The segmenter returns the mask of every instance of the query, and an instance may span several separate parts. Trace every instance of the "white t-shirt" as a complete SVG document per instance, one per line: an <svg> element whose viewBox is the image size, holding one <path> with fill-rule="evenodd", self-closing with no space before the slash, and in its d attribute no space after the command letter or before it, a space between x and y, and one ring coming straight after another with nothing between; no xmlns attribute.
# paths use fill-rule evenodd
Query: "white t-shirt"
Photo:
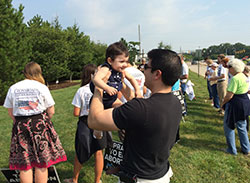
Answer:
<svg viewBox="0 0 250 183"><path fill-rule="evenodd" d="M38 81L25 79L11 86L9 89L3 106L6 108L13 108L13 115L16 116L28 116L42 113L44 111L48 108L54 105L55 103L47 86L39 82Z"/></svg>
<svg viewBox="0 0 250 183"><path fill-rule="evenodd" d="M143 94L143 88L145 80L145 76L139 69L132 67L128 67L124 70L127 72L132 76L134 77L138 84L140 88L142 96ZM130 83L125 77L124 82L128 87L134 91L134 89L131 83ZM121 100L123 103L127 102L127 100L122 96Z"/></svg>
<svg viewBox="0 0 250 183"><path fill-rule="evenodd" d="M188 65L184 62L183 61L182 68L182 75L188 75L189 74L189 70ZM187 79L183 79L182 78L181 83L186 83L187 81Z"/></svg>
<svg viewBox="0 0 250 183"><path fill-rule="evenodd" d="M224 74L225 77L221 79L218 79L218 81L221 81L226 80L227 76L227 69L225 67L224 68L222 64L219 64L218 69L217 76L220 76Z"/></svg>
<svg viewBox="0 0 250 183"><path fill-rule="evenodd" d="M210 79L214 71L211 67L207 67L208 75L207 74L207 79Z"/></svg>
<svg viewBox="0 0 250 183"><path fill-rule="evenodd" d="M249 88L248 86L248 91L250 91L250 76L248 76L246 80L246 83L247 81ZM248 94L249 100L250 98L250 94Z"/></svg>
<svg viewBox="0 0 250 183"><path fill-rule="evenodd" d="M88 84L86 85L85 85L79 88L76 93L73 99L72 104L76 107L80 108L80 116L84 116L89 114L89 103L92 96L93 95L91 91L90 90L89 84Z"/></svg>

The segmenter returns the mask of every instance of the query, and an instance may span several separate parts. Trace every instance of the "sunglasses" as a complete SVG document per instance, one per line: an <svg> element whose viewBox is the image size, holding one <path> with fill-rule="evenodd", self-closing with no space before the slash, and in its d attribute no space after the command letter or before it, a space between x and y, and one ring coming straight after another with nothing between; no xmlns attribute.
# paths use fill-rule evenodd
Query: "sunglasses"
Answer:
<svg viewBox="0 0 250 183"><path fill-rule="evenodd" d="M149 69L147 68L151 68L151 69L153 68L147 65L149 64L145 64L144 66L144 70Z"/></svg>

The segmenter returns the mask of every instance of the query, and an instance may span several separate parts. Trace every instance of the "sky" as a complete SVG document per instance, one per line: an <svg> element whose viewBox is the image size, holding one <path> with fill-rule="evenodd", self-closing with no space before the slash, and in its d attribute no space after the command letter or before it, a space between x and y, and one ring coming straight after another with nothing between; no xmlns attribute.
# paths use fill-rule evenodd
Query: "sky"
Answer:
<svg viewBox="0 0 250 183"><path fill-rule="evenodd" d="M140 31L141 47L146 53L152 49L157 47L160 42L171 46L173 50L180 52L184 52L201 48L207 48L213 45L218 45L222 43L227 43L234 44L239 42L250 46L250 0L154 0L62 0L13 0L11 4L17 9L21 3L24 7L23 13L24 15L24 22L28 21L36 15L40 15L45 20L52 22L57 16L59 19L59 23L65 28L72 26L76 23L84 34L90 36L91 40L109 45L110 44L124 38L127 42L132 41L139 41L138 28L140 24Z"/></svg>

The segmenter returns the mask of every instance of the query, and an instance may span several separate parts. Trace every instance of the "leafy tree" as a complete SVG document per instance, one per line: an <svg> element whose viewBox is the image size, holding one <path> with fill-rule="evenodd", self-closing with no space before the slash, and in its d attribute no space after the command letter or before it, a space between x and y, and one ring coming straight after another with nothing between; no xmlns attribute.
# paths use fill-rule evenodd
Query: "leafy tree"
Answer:
<svg viewBox="0 0 250 183"><path fill-rule="evenodd" d="M3 103L5 97L8 89L12 84L22 79L23 77L22 71L25 65L29 60L30 52L31 54L30 46L27 34L27 30L26 26L23 22L23 13L22 13L24 6L20 5L18 10L14 9L12 5L12 0L0 0L0 59L0 90L1 90L0 95L0 103Z"/></svg>
<svg viewBox="0 0 250 183"><path fill-rule="evenodd" d="M164 44L162 41L158 44L158 49L167 49L171 50L172 49L171 45Z"/></svg>
<svg viewBox="0 0 250 183"><path fill-rule="evenodd" d="M27 23L30 28L31 27L41 28L41 27L44 23L42 17L39 15L34 16L31 20L30 19Z"/></svg>
<svg viewBox="0 0 250 183"><path fill-rule="evenodd" d="M194 58L195 57L191 54L184 53L183 56L185 59L185 61L192 61Z"/></svg>
<svg viewBox="0 0 250 183"><path fill-rule="evenodd" d="M139 50L140 52L139 48L140 42L138 42L132 41L128 42L123 38L121 38L120 41L128 48L129 54L129 58L130 62L134 62L137 54L138 56L139 54Z"/></svg>
<svg viewBox="0 0 250 183"><path fill-rule="evenodd" d="M68 64L70 56L73 54L70 45L67 40L67 33L61 30L61 26L57 23L53 25L47 22L42 22L41 24L37 24L42 21L40 17L36 16L28 22L29 28L29 32L31 39L32 47L32 51L31 60L35 61L41 65L43 71L43 75L46 81L49 82L69 76L69 71Z"/></svg>
<svg viewBox="0 0 250 183"><path fill-rule="evenodd" d="M73 52L69 59L68 67L70 71L70 81L74 75L74 78L79 78L80 76L81 71L84 65L91 62L93 59L93 54L91 48L91 42L89 36L85 35L84 34L84 33L79 31L79 27L75 24L71 27L68 27L67 30L65 30L67 34L67 40L70 45L71 49Z"/></svg>
<svg viewBox="0 0 250 183"><path fill-rule="evenodd" d="M106 57L105 57L107 46L106 44L91 42L91 48L93 56L93 58L91 62L92 63L96 64L97 65L103 64L105 61Z"/></svg>
<svg viewBox="0 0 250 183"><path fill-rule="evenodd" d="M139 54L139 50L140 52L139 47L140 43L138 42L130 41L128 45L129 55L130 58L130 62L134 62L137 54L138 56Z"/></svg>
<svg viewBox="0 0 250 183"><path fill-rule="evenodd" d="M57 15L54 20L53 20L51 24L53 28L55 28L57 30L62 30L62 27L59 22L59 18Z"/></svg>
<svg viewBox="0 0 250 183"><path fill-rule="evenodd" d="M222 43L219 45L213 45L206 49L203 49L203 57L209 57L213 59L216 59L218 55L218 54L222 54L222 53L226 55L235 55L236 58L242 58L250 55L250 46L247 46L241 43L237 43L233 45L229 43Z"/></svg>

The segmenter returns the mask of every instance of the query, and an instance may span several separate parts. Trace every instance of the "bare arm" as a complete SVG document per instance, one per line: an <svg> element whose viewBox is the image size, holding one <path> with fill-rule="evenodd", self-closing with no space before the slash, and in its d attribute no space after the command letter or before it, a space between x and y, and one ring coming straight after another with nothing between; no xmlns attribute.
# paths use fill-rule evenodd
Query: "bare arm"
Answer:
<svg viewBox="0 0 250 183"><path fill-rule="evenodd" d="M123 88L122 86L121 92L126 99L127 101L132 100L135 96L135 94L133 90L131 90L123 81Z"/></svg>
<svg viewBox="0 0 250 183"><path fill-rule="evenodd" d="M73 115L76 117L79 117L80 115L80 108L79 108L75 106L74 107Z"/></svg>
<svg viewBox="0 0 250 183"><path fill-rule="evenodd" d="M14 116L13 113L13 108L8 108L8 113L10 117L13 121L14 123L16 121Z"/></svg>
<svg viewBox="0 0 250 183"><path fill-rule="evenodd" d="M117 94L118 90L117 92L117 89L114 88L107 85L103 80L103 78L107 76L108 74L109 73L110 73L109 69L106 67L101 67L97 72L95 75L95 78L94 76L93 81L95 85L96 86L106 91L109 95L113 95Z"/></svg>
<svg viewBox="0 0 250 183"><path fill-rule="evenodd" d="M95 87L95 89L91 104L90 108L90 112L88 116L88 124L89 128L97 130L103 130L108 131L119 130L117 126L115 124L112 117L113 108L108 109L104 110L104 107L102 102L102 98L103 90L102 90L99 88Z"/></svg>
<svg viewBox="0 0 250 183"><path fill-rule="evenodd" d="M216 80L225 78L225 75L223 74L220 76L215 76L210 78L211 81L215 81Z"/></svg>
<svg viewBox="0 0 250 183"><path fill-rule="evenodd" d="M47 110L46 110L50 119L52 118L55 112L54 106L50 106L52 107L47 108Z"/></svg>
<svg viewBox="0 0 250 183"><path fill-rule="evenodd" d="M234 93L227 91L226 96L225 96L223 101L222 106L231 100L234 95Z"/></svg>
<svg viewBox="0 0 250 183"><path fill-rule="evenodd" d="M132 75L131 76L128 72L124 71L125 75L125 78L131 83L135 90L135 96L138 98L142 98L142 94L141 93L140 88L137 82Z"/></svg>

